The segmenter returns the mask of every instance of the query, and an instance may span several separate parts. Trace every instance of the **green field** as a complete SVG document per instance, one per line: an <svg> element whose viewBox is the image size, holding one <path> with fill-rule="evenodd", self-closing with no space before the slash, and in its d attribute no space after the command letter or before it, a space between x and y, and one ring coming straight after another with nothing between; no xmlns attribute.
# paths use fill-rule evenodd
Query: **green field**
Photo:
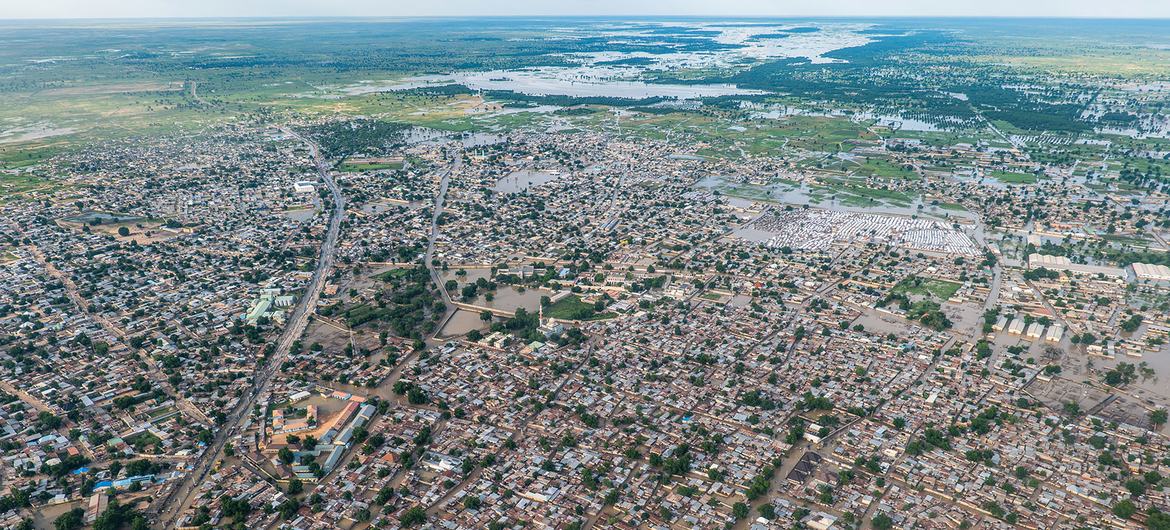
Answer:
<svg viewBox="0 0 1170 530"><path fill-rule="evenodd" d="M405 165L401 162L393 163L366 163L362 162L356 163L344 162L337 169L343 172L359 172L385 170L396 170L401 169Z"/></svg>
<svg viewBox="0 0 1170 530"><path fill-rule="evenodd" d="M908 192L880 188L868 185L859 179L834 179L826 182L825 191L834 195L845 205L857 207L881 205L885 204L889 205L907 207L913 202L915 196Z"/></svg>
<svg viewBox="0 0 1170 530"><path fill-rule="evenodd" d="M1035 174L1001 171L992 171L988 176L1006 184L1032 184L1038 182L1038 178Z"/></svg>
<svg viewBox="0 0 1170 530"><path fill-rule="evenodd" d="M922 278L915 276L911 276L901 282L892 289L892 294L900 294L921 296L925 297L930 296L944 300L948 299L958 291L961 286L960 283L931 278Z"/></svg>
<svg viewBox="0 0 1170 530"><path fill-rule="evenodd" d="M15 175L5 174L0 176L0 195L8 195L24 193L44 187L51 184L50 180L28 175Z"/></svg>
<svg viewBox="0 0 1170 530"><path fill-rule="evenodd" d="M1126 235L1120 234L1105 234L1100 237L1106 241L1123 245L1146 246L1150 245L1150 240L1139 234L1130 234Z"/></svg>
<svg viewBox="0 0 1170 530"><path fill-rule="evenodd" d="M576 295L570 295L561 299L547 307L543 309L544 316L564 320L597 320L611 318L617 315L611 312L601 313L596 312L593 305L584 302Z"/></svg>
<svg viewBox="0 0 1170 530"><path fill-rule="evenodd" d="M0 174L0 204L5 202L29 199L35 199L41 195L47 195L69 186L55 180L24 174L19 175L5 174Z"/></svg>
<svg viewBox="0 0 1170 530"><path fill-rule="evenodd" d="M916 172L903 166L886 159L878 158L869 158L859 167L855 170L854 174L886 179L901 179L920 180L921 178Z"/></svg>

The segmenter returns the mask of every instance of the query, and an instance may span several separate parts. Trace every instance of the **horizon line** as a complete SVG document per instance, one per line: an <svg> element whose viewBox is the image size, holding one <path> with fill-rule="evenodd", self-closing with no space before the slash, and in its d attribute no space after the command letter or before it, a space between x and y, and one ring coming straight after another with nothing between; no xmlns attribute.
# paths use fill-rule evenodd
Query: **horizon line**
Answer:
<svg viewBox="0 0 1170 530"><path fill-rule="evenodd" d="M1055 16L1035 15L913 15L873 15L869 14L849 15L775 15L763 14L741 15L714 15L692 14L679 15L661 14L509 14L505 15L234 15L83 17L0 17L0 23L6 22L125 21L197 21L230 20L407 20L434 19L521 19L572 18L583 19L630 18L658 18L724 20L741 19L775 20L780 19L923 19L1053 20L1149 21L1170 21L1170 16L1136 16L1118 17L1083 15L1059 15Z"/></svg>

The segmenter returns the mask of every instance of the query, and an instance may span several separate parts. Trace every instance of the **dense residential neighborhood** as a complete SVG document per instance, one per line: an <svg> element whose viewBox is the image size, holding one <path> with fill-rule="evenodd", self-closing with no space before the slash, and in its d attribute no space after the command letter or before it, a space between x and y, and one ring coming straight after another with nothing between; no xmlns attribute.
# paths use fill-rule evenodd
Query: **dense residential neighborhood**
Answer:
<svg viewBox="0 0 1170 530"><path fill-rule="evenodd" d="M188 121L132 127L64 147L25 144L57 135L0 134L0 528L361 529L995 529L1170 528L1170 390L1170 190L1166 76L1009 68L989 52L958 67L936 58L970 43L891 23L572 22L550 29L453 30L446 44L467 59L434 75L455 52L401 45L401 57L421 62L392 76L314 54L312 82L273 73L288 60L218 48L209 66L177 63L188 51L140 52L188 79L144 88L115 85L85 97L131 97ZM73 90L38 77L60 66L0 66L0 94ZM900 98L907 81L927 88L929 105ZM320 29L323 49L348 41L331 23ZM431 31L422 21L383 31ZM192 71L223 68L207 82ZM472 54L466 41L500 54Z"/></svg>

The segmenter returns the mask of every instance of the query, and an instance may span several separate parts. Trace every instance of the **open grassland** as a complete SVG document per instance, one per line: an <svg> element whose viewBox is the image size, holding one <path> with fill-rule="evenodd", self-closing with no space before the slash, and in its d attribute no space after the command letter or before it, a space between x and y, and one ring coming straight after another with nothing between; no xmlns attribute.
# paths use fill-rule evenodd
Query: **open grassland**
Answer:
<svg viewBox="0 0 1170 530"><path fill-rule="evenodd" d="M0 168L16 168L32 165L82 143L145 135L173 135L192 134L228 120L238 119L244 112L239 109L200 105L190 100L184 92L171 90L151 92L113 92L96 88L94 93L77 93L79 89L64 91L44 91L28 94L0 94Z"/></svg>
<svg viewBox="0 0 1170 530"><path fill-rule="evenodd" d="M1038 177L1033 174L1004 171L993 171L987 176L1006 184L1032 184L1038 181Z"/></svg>
<svg viewBox="0 0 1170 530"><path fill-rule="evenodd" d="M12 201L37 200L51 196L58 191L66 188L70 185L54 179L24 174L12 174L0 173L0 205Z"/></svg>
<svg viewBox="0 0 1170 530"><path fill-rule="evenodd" d="M1061 54L1054 53L1031 56L991 56L980 59L1046 72L1118 76L1164 76L1170 73L1170 51L1150 48L1133 47L1133 48L1113 48L1092 50L1080 48Z"/></svg>
<svg viewBox="0 0 1170 530"><path fill-rule="evenodd" d="M20 169L35 165L59 154L70 145L68 139L54 138L10 144L0 144L0 169Z"/></svg>
<svg viewBox="0 0 1170 530"><path fill-rule="evenodd" d="M888 159L880 158L869 158L854 171L855 174L893 180L903 179L916 180L922 179L913 169L902 166L892 162Z"/></svg>
<svg viewBox="0 0 1170 530"><path fill-rule="evenodd" d="M959 283L950 281L932 278L924 278L913 276L904 280L894 287L891 292L894 294L922 296L923 297L932 297L943 300L947 300L956 293L961 286Z"/></svg>
<svg viewBox="0 0 1170 530"><path fill-rule="evenodd" d="M909 192L888 189L867 184L864 180L853 178L832 178L828 179L821 179L823 189L847 206L858 207L888 205L904 207L910 206L917 197Z"/></svg>
<svg viewBox="0 0 1170 530"><path fill-rule="evenodd" d="M401 162L367 162L359 161L353 162L347 161L338 166L338 170L344 172L357 172L401 169L405 165Z"/></svg>

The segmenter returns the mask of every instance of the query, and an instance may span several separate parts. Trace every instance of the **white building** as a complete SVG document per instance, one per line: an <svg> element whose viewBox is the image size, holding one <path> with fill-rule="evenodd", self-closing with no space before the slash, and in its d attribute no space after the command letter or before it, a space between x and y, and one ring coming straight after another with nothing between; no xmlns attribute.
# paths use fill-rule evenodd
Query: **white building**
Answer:
<svg viewBox="0 0 1170 530"><path fill-rule="evenodd" d="M1128 267L1135 281L1139 283L1148 283L1165 284L1170 283L1170 268L1164 265L1140 263L1134 263Z"/></svg>
<svg viewBox="0 0 1170 530"><path fill-rule="evenodd" d="M1099 274L1111 277L1124 279L1127 275L1126 271L1120 268L1104 266L1081 264L1071 262L1067 257L1047 255L1036 253L1028 255L1028 267L1031 269L1043 268L1051 270L1066 271L1077 273L1094 275Z"/></svg>
<svg viewBox="0 0 1170 530"><path fill-rule="evenodd" d="M1064 329L1061 324L1057 324L1050 327L1047 332L1045 339L1046 341L1055 343L1061 341L1063 336Z"/></svg>

